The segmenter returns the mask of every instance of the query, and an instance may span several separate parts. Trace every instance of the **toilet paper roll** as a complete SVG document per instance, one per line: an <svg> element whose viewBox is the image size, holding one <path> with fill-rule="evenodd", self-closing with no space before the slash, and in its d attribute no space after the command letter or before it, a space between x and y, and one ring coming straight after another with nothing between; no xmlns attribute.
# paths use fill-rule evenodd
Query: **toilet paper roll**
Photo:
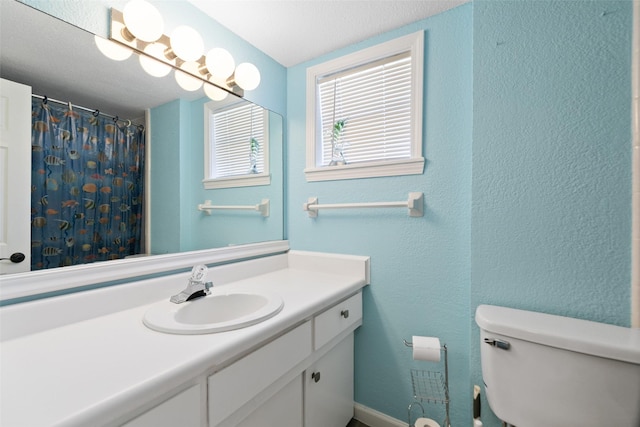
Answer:
<svg viewBox="0 0 640 427"><path fill-rule="evenodd" d="M439 423L432 419L428 418L418 418L415 423L415 427L440 427Z"/></svg>
<svg viewBox="0 0 640 427"><path fill-rule="evenodd" d="M441 347L439 338L434 337L412 336L413 350L413 359L416 360L439 362L441 355L440 351Z"/></svg>

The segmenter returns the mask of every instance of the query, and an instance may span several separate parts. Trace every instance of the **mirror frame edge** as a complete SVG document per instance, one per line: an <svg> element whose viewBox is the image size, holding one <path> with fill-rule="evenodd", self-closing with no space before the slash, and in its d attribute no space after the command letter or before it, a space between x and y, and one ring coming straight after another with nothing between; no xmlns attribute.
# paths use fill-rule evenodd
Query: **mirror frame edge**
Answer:
<svg viewBox="0 0 640 427"><path fill-rule="evenodd" d="M137 257L120 260L114 260L107 263L93 263L46 270L42 270L13 274L8 277L3 277L0 292L0 301L6 305L12 304L12 299L17 303L22 298L55 292L72 293L76 288L103 283L107 283L125 280L131 281L140 276L165 273L171 271L191 267L197 264L213 264L231 262L289 252L289 244L287 240L271 241L228 247L141 257Z"/></svg>

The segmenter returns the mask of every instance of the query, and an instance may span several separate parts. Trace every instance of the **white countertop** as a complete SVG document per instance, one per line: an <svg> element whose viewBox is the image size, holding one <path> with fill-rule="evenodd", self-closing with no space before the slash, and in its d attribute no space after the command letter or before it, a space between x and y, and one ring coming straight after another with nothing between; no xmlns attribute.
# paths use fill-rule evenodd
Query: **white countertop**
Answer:
<svg viewBox="0 0 640 427"><path fill-rule="evenodd" d="M143 325L142 318L151 301L144 304L6 340L0 344L1 369L0 376L0 425L5 427L62 425L69 426L104 425L206 372L225 366L258 346L356 292L368 283L368 274L360 274L348 269L327 269L325 264L331 260L323 255L319 262L310 253L300 253L293 263L289 254L287 266L276 270L220 285L237 290L261 289L277 293L284 299L284 308L279 314L259 324L234 331L202 335L175 335L153 331ZM146 291L156 300L167 298L165 285L154 287L155 282L164 282L166 278L145 280ZM126 286L116 286L114 290L104 289L85 293L102 292L103 305L119 299ZM224 266L229 271L251 267L252 260L232 267ZM216 267L209 271L215 277Z"/></svg>

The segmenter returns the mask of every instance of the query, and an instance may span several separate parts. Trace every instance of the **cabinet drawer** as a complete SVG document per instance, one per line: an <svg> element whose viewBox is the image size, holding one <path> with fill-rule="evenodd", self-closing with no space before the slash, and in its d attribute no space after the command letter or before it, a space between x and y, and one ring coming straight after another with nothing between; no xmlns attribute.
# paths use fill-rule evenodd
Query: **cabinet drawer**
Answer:
<svg viewBox="0 0 640 427"><path fill-rule="evenodd" d="M337 304L314 318L314 349L320 348L349 327L357 323L361 322L362 314L362 295L359 291L357 294L340 303Z"/></svg>
<svg viewBox="0 0 640 427"><path fill-rule="evenodd" d="M209 425L215 426L232 414L285 374L311 354L311 322L307 322L220 371L209 377L208 385Z"/></svg>

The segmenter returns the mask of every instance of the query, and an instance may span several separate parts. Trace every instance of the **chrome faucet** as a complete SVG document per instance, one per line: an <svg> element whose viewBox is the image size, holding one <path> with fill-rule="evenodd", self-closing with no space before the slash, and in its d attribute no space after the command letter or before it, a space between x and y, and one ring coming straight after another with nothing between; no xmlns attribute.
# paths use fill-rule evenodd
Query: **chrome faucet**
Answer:
<svg viewBox="0 0 640 427"><path fill-rule="evenodd" d="M210 294L210 288L213 287L212 282L203 282L204 279L208 270L205 265L197 265L194 266L186 288L178 294L174 295L170 298L170 302L178 304L198 298L203 297Z"/></svg>

